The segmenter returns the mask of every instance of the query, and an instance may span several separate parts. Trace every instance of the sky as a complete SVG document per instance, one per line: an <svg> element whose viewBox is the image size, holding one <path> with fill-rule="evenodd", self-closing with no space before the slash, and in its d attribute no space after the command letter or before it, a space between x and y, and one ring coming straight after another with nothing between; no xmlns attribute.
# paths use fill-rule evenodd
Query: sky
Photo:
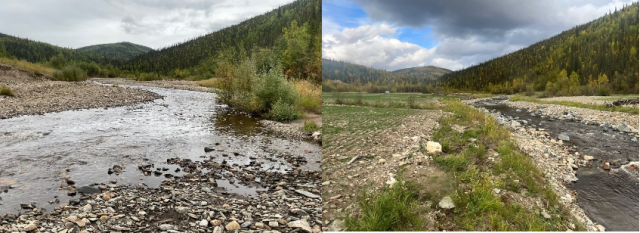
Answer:
<svg viewBox="0 0 640 233"><path fill-rule="evenodd" d="M322 58L339 60L391 71L405 68L431 65L454 70L459 70L513 52L537 42L556 35L577 25L584 24L633 2L632 0L566 0L562 1L550 0L523 1L517 0L458 0L436 1L392 0L322 0Z"/></svg>
<svg viewBox="0 0 640 233"><path fill-rule="evenodd" d="M228 27L286 4L294 0L132 0L58 0L54 1L44 0L3 0L0 9L0 33L2 33L74 49L90 45L127 41L156 49L178 43Z"/></svg>

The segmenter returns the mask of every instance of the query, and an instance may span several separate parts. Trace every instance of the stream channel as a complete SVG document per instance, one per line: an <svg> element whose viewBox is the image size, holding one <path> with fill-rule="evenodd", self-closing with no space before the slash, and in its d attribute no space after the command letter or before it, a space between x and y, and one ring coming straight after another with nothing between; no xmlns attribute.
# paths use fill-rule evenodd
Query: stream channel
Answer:
<svg viewBox="0 0 640 233"><path fill-rule="evenodd" d="M595 157L585 166L578 166L576 174L577 180L567 185L568 188L576 192L577 204L584 210L591 220L604 226L607 231L638 231L639 186L637 172L627 172L620 168L632 164L637 164L639 155L639 145L635 133L628 133L620 132L609 127L604 127L597 124L584 124L577 120L562 120L540 114L540 112L530 112L526 109L517 109L509 107L504 101L478 101L472 105L479 107L483 107L493 112L499 112L503 119L518 121L523 127L530 127L541 128L548 132L553 139L557 138L561 134L568 136L570 140L563 142L566 146L574 148L577 153ZM612 171L602 169L605 162L610 162Z"/></svg>
<svg viewBox="0 0 640 233"><path fill-rule="evenodd" d="M276 136L260 125L257 119L231 112L227 106L215 102L215 93L210 93L152 87L128 86L158 93L165 97L150 102L115 108L102 108L23 116L0 120L0 215L22 211L19 204L31 204L49 211L73 198L68 190L66 178L74 182L76 187L104 185L122 185L156 187L167 177L180 175L182 171L177 170L178 165L167 164L167 159L177 157L199 161L207 157L219 162L247 165L257 160L264 171L291 171L293 166L277 154L303 155L308 162L298 168L309 171L320 171L321 148L317 143L286 139ZM235 177L224 177L217 181L218 187L214 190L224 194L254 197L266 189L257 182L248 185L236 182ZM138 170L138 165L154 164L156 169L162 168L162 175L146 174ZM109 172L116 164L123 170L117 174ZM204 148L215 144L216 151L205 153ZM232 153L237 156L228 156L222 153Z"/></svg>

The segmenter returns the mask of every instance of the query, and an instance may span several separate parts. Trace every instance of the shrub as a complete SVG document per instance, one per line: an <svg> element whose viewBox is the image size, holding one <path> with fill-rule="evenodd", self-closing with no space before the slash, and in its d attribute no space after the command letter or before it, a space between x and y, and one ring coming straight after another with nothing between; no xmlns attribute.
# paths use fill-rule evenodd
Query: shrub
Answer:
<svg viewBox="0 0 640 233"><path fill-rule="evenodd" d="M149 73L142 73L138 76L137 81L146 81L161 80L161 79L157 74Z"/></svg>
<svg viewBox="0 0 640 233"><path fill-rule="evenodd" d="M87 77L87 76L86 72L82 69L72 65L64 67L62 70L59 70L53 73L53 77L58 80L61 81L75 81L73 82L81 81L85 81Z"/></svg>
<svg viewBox="0 0 640 233"><path fill-rule="evenodd" d="M286 79L275 69L272 69L268 72L260 75L260 84L252 90L259 103L260 108L268 111L271 118L280 121L286 121L296 119L300 117L301 113L293 108L298 103L300 98L298 93Z"/></svg>
<svg viewBox="0 0 640 233"><path fill-rule="evenodd" d="M6 85L2 84L2 86L0 86L0 95L10 96L14 96L14 94L12 92Z"/></svg>
<svg viewBox="0 0 640 233"><path fill-rule="evenodd" d="M295 110L293 105L289 104L284 101L278 100L273 106L270 112L269 113L269 117L274 120L279 121L289 121L297 119L301 117L301 114L297 111Z"/></svg>

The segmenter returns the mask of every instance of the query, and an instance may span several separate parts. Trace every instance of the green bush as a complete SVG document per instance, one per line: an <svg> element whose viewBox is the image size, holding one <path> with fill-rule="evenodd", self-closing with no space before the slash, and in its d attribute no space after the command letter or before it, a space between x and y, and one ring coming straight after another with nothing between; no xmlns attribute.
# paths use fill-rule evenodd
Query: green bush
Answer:
<svg viewBox="0 0 640 233"><path fill-rule="evenodd" d="M57 80L62 81L75 81L73 82L81 81L85 81L87 78L87 73L82 69L72 65L64 67L62 70L58 70L53 73L53 77Z"/></svg>
<svg viewBox="0 0 640 233"><path fill-rule="evenodd" d="M137 81L146 81L161 80L161 76L160 78L157 74L151 73L142 73L137 77Z"/></svg>
<svg viewBox="0 0 640 233"><path fill-rule="evenodd" d="M254 94L259 102L259 106L263 109L265 109L269 112L268 115L272 119L280 121L287 121L297 119L302 115L299 111L294 108L299 101L300 97L296 90L292 86L276 69L272 69L268 72L260 75L260 84L254 89Z"/></svg>
<svg viewBox="0 0 640 233"><path fill-rule="evenodd" d="M14 94L12 92L6 85L2 84L2 86L0 86L0 95L10 96L14 96Z"/></svg>
<svg viewBox="0 0 640 233"><path fill-rule="evenodd" d="M300 112L295 110L293 105L287 103L283 101L277 101L272 108L268 115L272 119L278 121L289 121L297 119L301 117L301 113Z"/></svg>

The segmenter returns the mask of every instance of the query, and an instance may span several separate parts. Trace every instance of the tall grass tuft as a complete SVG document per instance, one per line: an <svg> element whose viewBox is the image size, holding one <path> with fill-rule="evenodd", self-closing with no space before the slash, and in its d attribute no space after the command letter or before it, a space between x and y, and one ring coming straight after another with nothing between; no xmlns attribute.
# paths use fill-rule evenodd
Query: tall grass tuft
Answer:
<svg viewBox="0 0 640 233"><path fill-rule="evenodd" d="M73 82L81 81L85 81L87 78L87 73L83 70L82 69L72 65L64 67L62 70L59 70L53 73L53 77L57 80L62 81L75 81Z"/></svg>
<svg viewBox="0 0 640 233"><path fill-rule="evenodd" d="M422 230L424 226L424 222L418 213L417 192L412 184L398 175L397 182L392 188L386 188L379 193L372 193L370 194L365 191L358 197L358 204L361 210L361 215L354 217L346 217L346 221L347 231L401 231Z"/></svg>
<svg viewBox="0 0 640 233"><path fill-rule="evenodd" d="M0 95L10 96L13 97L14 95L12 91L4 84L3 83L0 87Z"/></svg>

